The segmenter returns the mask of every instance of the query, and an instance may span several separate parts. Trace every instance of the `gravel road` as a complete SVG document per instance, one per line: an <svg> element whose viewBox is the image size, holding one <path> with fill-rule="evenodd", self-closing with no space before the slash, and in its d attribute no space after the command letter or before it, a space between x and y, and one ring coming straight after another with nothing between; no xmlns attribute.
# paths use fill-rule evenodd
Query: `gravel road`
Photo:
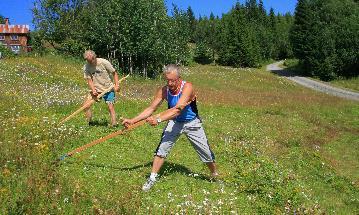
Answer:
<svg viewBox="0 0 359 215"><path fill-rule="evenodd" d="M299 76L296 75L284 69L279 67L279 65L283 64L283 60L275 63L267 65L267 71L270 71L297 83L301 85L321 92L339 97L351 100L359 101L359 93L353 92L348 90L344 90L340 88L335 87L325 84L321 82L315 81L311 79Z"/></svg>

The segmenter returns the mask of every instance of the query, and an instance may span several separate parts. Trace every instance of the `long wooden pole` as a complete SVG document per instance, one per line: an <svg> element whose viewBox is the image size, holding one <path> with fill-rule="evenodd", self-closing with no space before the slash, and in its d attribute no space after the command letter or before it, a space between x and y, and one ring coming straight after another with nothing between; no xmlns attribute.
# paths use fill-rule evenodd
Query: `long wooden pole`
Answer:
<svg viewBox="0 0 359 215"><path fill-rule="evenodd" d="M126 132L142 125L145 124L146 120L146 119L139 121L128 127L115 132L110 134L106 136L91 142L87 144L77 148L67 153L60 158L60 160L64 160L67 157L69 157L76 153L78 153L88 148L103 142L107 140L116 136L124 134Z"/></svg>
<svg viewBox="0 0 359 215"><path fill-rule="evenodd" d="M127 132L128 131L140 126L146 123L146 119L143 119L133 124L128 127L122 129L118 131L112 133L106 136L99 139L93 141L87 144L73 150L74 151L69 152L62 156L61 156L60 160L64 160L67 157L69 157L76 153L78 153L92 146L96 145L105 141L116 136L121 135ZM160 113L155 115L156 118L160 117L160 115L167 111L164 111ZM190 101L184 105L184 107L190 104L193 100Z"/></svg>
<svg viewBox="0 0 359 215"><path fill-rule="evenodd" d="M93 98L90 99L92 100L87 101L85 104L70 115L59 122L59 126L60 125L72 118L85 109L89 107L95 103L97 101ZM97 96L97 100L103 97L104 95L105 94L109 92L113 89L113 86L111 86L103 92ZM128 77L130 75L127 75L119 80L119 84L120 83Z"/></svg>

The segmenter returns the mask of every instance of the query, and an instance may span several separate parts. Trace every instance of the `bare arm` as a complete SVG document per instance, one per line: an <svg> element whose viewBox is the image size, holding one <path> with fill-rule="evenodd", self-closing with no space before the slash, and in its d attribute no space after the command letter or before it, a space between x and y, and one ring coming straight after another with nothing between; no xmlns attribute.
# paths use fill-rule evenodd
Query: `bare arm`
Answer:
<svg viewBox="0 0 359 215"><path fill-rule="evenodd" d="M88 77L87 82L92 92L93 97L94 96L97 96L98 94L98 93L95 88L93 81L90 77L89 79Z"/></svg>
<svg viewBox="0 0 359 215"><path fill-rule="evenodd" d="M117 71L113 71L115 72L113 73L115 86L114 87L115 92L118 92L119 90L119 79Z"/></svg>
<svg viewBox="0 0 359 215"><path fill-rule="evenodd" d="M149 106L139 114L135 117L131 119L124 119L122 122L123 125L127 127L130 125L135 123L139 121L147 118L152 115L152 113L156 111L157 109L161 104L164 99L164 88L160 88L162 89L158 89L153 100Z"/></svg>

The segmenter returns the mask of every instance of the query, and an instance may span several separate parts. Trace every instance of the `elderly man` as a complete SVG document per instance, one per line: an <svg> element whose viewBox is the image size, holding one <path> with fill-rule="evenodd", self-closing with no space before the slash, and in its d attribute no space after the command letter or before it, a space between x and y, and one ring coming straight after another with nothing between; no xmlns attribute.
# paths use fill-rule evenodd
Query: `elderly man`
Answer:
<svg viewBox="0 0 359 215"><path fill-rule="evenodd" d="M101 58L97 58L95 52L91 50L86 50L83 56L87 62L83 68L84 73L84 77L87 81L89 87L91 91L89 97L85 100L84 104L92 98L96 98L102 92L114 85L114 89L106 94L102 97L107 104L111 119L111 126L117 126L116 117L114 106L115 98L115 91L119 91L119 81L118 74L109 61L105 59ZM93 124L92 119L92 113L90 107L85 110L85 114L90 126Z"/></svg>
<svg viewBox="0 0 359 215"><path fill-rule="evenodd" d="M164 70L164 76L167 82L167 84L158 90L151 104L141 113L137 116L131 119L123 119L122 124L127 127L141 120L145 119L150 125L155 126L164 121L169 121L163 131L161 141L155 152L151 175L142 187L143 191L148 191L156 182L159 170L163 164L165 159L173 146L181 134L184 133L188 138L202 162L206 163L211 173L212 178L218 176L214 159L214 155L210 147L197 111L195 96L192 84L181 79L180 74L180 68L176 65L167 65ZM165 99L168 103L168 110L166 111L158 117L151 116Z"/></svg>

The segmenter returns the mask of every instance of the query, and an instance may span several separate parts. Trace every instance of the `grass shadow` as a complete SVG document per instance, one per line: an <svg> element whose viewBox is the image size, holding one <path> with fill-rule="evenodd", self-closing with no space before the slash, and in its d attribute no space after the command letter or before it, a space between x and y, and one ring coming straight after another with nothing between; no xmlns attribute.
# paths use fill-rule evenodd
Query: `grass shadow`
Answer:
<svg viewBox="0 0 359 215"><path fill-rule="evenodd" d="M103 126L108 126L108 121L105 119L101 119L99 120L94 120L88 123L90 124L87 125L92 126L98 127Z"/></svg>
<svg viewBox="0 0 359 215"><path fill-rule="evenodd" d="M211 178L201 173L197 173L184 166L183 165L170 162L165 162L162 167L160 172L158 173L162 176L160 177L167 176L168 176L175 173L179 173L188 177L193 177L197 179L203 180L211 182L212 180Z"/></svg>
<svg viewBox="0 0 359 215"><path fill-rule="evenodd" d="M182 165L170 162L165 162L162 167L159 173L160 177L171 175L175 173L179 173L185 176L190 177L194 177L194 178L206 181L212 182L214 180L213 179L203 174L194 172L188 168ZM134 166L128 167L122 167L110 165L86 162L70 161L66 161L66 163L71 164L78 164L82 163L83 165L88 166L99 168L104 168L102 169L108 168L113 170L124 171L131 171L143 168L147 168L152 166L152 161L143 164L139 164Z"/></svg>
<svg viewBox="0 0 359 215"><path fill-rule="evenodd" d="M275 70L273 69L269 71L272 71L270 72L279 76L290 77L292 77L300 75L301 74L298 74L292 71L292 70L285 69L279 70Z"/></svg>

